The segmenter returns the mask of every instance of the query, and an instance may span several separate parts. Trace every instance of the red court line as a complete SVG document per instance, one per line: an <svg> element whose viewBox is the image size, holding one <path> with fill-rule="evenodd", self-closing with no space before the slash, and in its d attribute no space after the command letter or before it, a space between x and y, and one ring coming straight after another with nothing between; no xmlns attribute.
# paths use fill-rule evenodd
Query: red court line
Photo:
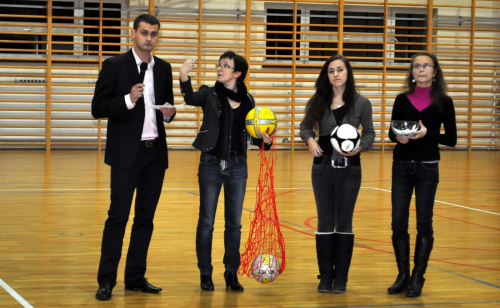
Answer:
<svg viewBox="0 0 500 308"><path fill-rule="evenodd" d="M280 223L280 226L297 232L300 233L314 237L315 235L316 234L312 234L295 228L291 227L288 226L282 223Z"/></svg>
<svg viewBox="0 0 500 308"><path fill-rule="evenodd" d="M500 251L500 249L490 248L478 248L458 247L454 247L438 245L434 245L433 247L436 248L445 249L464 250L483 251ZM391 241L383 240L370 239L368 238L356 237L357 239L361 239L361 240L374 242L392 244L392 242ZM410 244L411 246L415 246L414 244Z"/></svg>
<svg viewBox="0 0 500 308"><path fill-rule="evenodd" d="M386 209L382 209L368 210L355 210L355 213L361 213L378 212L383 212L392 211L391 207Z"/></svg>
<svg viewBox="0 0 500 308"><path fill-rule="evenodd" d="M487 267L480 266L454 262L437 259L430 258L429 261L430 261L449 264L461 266L487 270L498 271L500 272L500 269L491 268ZM394 252L380 249L377 249L361 245L355 245L355 246L366 249L374 251L382 252L387 253L394 254ZM411 255L412 258L415 255ZM357 238L360 239L362 238Z"/></svg>
<svg viewBox="0 0 500 308"><path fill-rule="evenodd" d="M307 189L303 188L301 189L297 189L284 192L277 194L275 195L278 196L284 195L286 194L299 191L305 190Z"/></svg>
<svg viewBox="0 0 500 308"><path fill-rule="evenodd" d="M449 217L441 215L438 215L434 214L434 216L439 217L450 220L461 222L467 224L473 225L485 228L492 229L498 231L500 231L500 228L497 228L484 225L479 224L466 221L459 219Z"/></svg>
<svg viewBox="0 0 500 308"><path fill-rule="evenodd" d="M500 272L500 269L486 267L461 263L459 263L431 258L430 260L436 262L444 263L449 264L461 266L487 270L498 271ZM382 252L387 253L394 254L394 252L380 249L373 248L362 245L356 244L355 246L366 249L374 251ZM309 218L305 220L304 225L309 228L316 230L310 223L313 219L317 219L317 215ZM386 243L390 243L389 241L377 240L368 239L364 238L357 237L357 239L377 242ZM483 249L463 248L459 248L445 247L437 246L435 247L445 248L475 250L485 250ZM494 248L493 251L497 251ZM308 234L312 236L312 234Z"/></svg>
<svg viewBox="0 0 500 308"><path fill-rule="evenodd" d="M500 251L500 249L481 248L477 248L457 247L453 247L436 245L433 247L437 248L446 249L464 250L485 251ZM361 240L374 242L391 244L393 242L386 240L381 240L365 238L360 237L356 237L356 238ZM311 225L310 221L317 218L317 216L310 218L306 220L304 224L309 228L315 230L317 229ZM411 246L415 246L412 243ZM391 253L393 252L388 251Z"/></svg>
<svg viewBox="0 0 500 308"><path fill-rule="evenodd" d="M315 217L312 217L308 219L307 218L304 222L305 226L310 228L314 230L317 230L317 228L313 227L310 223L311 220L316 219L317 219L317 216L313 216Z"/></svg>
<svg viewBox="0 0 500 308"><path fill-rule="evenodd" d="M459 219L453 218L446 216L435 214L434 215L435 217L439 217L445 219L452 220L460 222L467 224L474 225L480 227L491 229L498 231L500 231L500 228L493 227L480 224L466 221ZM377 209L375 210L360 210L362 211L355 210L355 213L363 213L378 212L393 211L390 209ZM449 207L435 207L434 210L442 210L449 209ZM416 212L416 210L412 208L412 209L409 210L412 212Z"/></svg>
<svg viewBox="0 0 500 308"><path fill-rule="evenodd" d="M430 259L430 261L460 266L480 269L496 271L500 272L500 269L486 267L475 265L471 265L467 264L448 261L436 259ZM434 214L436 216L441 218L453 220L469 224L500 231L500 228L496 228L478 224L448 217ZM314 237L316 234L309 233L286 225L280 222L280 226L306 235ZM394 252L385 250L368 247L363 245L355 244L355 246L362 248L380 252L394 254ZM318 230L313 226L311 225L311 221L318 218L314 216L309 218L304 221L304 225L309 228L313 230ZM490 250L488 249L483 249L463 248L459 248L440 246L434 246L441 248L467 250ZM362 238L358 237L357 239L384 243L392 243L389 241L377 240ZM303 190L305 189L298 189L296 190L292 190L281 194L285 194L297 191ZM498 249L491 249L492 251L496 251ZM411 210L415 212L417 210L413 209ZM377 211L383 211L382 209Z"/></svg>
<svg viewBox="0 0 500 308"><path fill-rule="evenodd" d="M496 271L500 272L500 269L490 268L481 266L473 265L466 264L453 262L449 261L439 260L430 258L429 260L432 261L449 264L461 266L475 268L489 270Z"/></svg>

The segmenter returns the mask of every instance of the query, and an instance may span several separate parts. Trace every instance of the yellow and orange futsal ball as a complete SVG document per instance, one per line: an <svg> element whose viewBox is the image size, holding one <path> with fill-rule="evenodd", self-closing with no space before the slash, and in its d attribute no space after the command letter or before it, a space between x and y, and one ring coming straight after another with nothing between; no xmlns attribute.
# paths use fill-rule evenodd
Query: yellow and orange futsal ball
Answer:
<svg viewBox="0 0 500 308"><path fill-rule="evenodd" d="M245 120L246 130L252 137L261 139L262 137L261 133L265 132L269 135L273 134L277 126L277 119L274 113L269 109L265 107L256 107L251 110L247 113Z"/></svg>

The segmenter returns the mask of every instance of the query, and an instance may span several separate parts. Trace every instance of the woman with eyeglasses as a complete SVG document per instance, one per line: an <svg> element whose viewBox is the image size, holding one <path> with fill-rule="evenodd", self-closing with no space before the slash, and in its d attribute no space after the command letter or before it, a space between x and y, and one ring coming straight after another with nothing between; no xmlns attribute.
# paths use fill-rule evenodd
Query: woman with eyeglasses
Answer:
<svg viewBox="0 0 500 308"><path fill-rule="evenodd" d="M452 99L446 94L446 85L443 77L443 73L436 56L430 53L425 52L416 54L412 58L404 85L407 90L396 97L392 111L392 120L419 121L420 129L410 136L398 136L389 128L389 137L396 145L393 151L392 182L392 241L399 273L395 282L387 291L390 294L398 294L406 291L406 297L420 297L425 280L423 276L427 267L434 240L433 233L433 206L439 180L439 165L440 157L439 144L446 145L452 147L456 145L457 135L455 112ZM414 256L414 267L410 277L410 265L409 210L413 192L415 191L417 233ZM443 125L444 131L440 130Z"/></svg>
<svg viewBox="0 0 500 308"><path fill-rule="evenodd" d="M307 103L305 116L300 125L300 137L308 146L310 154L314 157L311 174L312 185L315 199L318 217L317 229L315 240L320 282L316 291L323 293L345 293L354 244L353 221L354 210L362 179L362 174L360 153L369 151L374 141L375 135L372 118L372 107L370 101L365 97L357 92L352 68L347 58L341 55L336 55L329 58L324 64L315 83L316 91ZM333 148L330 135L333 129L343 124L349 124L357 128L363 127L360 145L349 153L339 154Z"/></svg>
<svg viewBox="0 0 500 308"><path fill-rule="evenodd" d="M224 243L225 251L223 261L225 268L224 276L226 284L226 289L234 291L244 291L243 286L238 282L237 273L240 263L241 218L248 174L246 153L252 144L262 147L263 140L267 151L272 145L272 138L263 132L263 139L253 139L245 130L245 118L248 112L255 107L254 98L248 93L244 82L248 68L246 59L230 50L221 55L216 66L217 72L217 80L212 88L202 84L197 93L193 91L189 74L193 68L193 61L189 59L184 62L180 70L180 88L186 104L201 107L203 111L203 123L192 146L201 151L198 173L200 196L199 216L196 235L196 250L202 290L207 291L214 291L214 285L212 279L212 243L214 224L218 201L222 186L224 186L224 214L225 220Z"/></svg>

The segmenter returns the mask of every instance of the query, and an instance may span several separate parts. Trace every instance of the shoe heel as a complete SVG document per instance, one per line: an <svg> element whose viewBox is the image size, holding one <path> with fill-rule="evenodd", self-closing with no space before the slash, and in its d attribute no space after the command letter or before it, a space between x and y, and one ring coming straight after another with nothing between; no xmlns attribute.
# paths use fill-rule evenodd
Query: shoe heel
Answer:
<svg viewBox="0 0 500 308"><path fill-rule="evenodd" d="M224 276L226 284L226 290L228 289L233 291L237 291L241 292L245 290L244 289L242 285L238 282L237 273L235 272L231 272L225 271L224 274Z"/></svg>
<svg viewBox="0 0 500 308"><path fill-rule="evenodd" d="M214 286L211 275L200 275L200 281L201 281L200 285L202 290L205 291L214 291Z"/></svg>

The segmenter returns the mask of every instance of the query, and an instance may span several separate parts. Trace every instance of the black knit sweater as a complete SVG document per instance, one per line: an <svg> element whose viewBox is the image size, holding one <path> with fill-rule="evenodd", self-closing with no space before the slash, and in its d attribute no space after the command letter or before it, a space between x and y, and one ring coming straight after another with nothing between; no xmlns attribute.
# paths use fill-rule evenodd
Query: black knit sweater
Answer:
<svg viewBox="0 0 500 308"><path fill-rule="evenodd" d="M440 144L452 147L456 145L457 139L457 132L454 105L451 97L446 97L441 110L436 105L432 104L420 112L413 106L407 97L406 93L401 93L396 97L392 112L392 120L422 121L423 125L427 128L427 133L422 139L410 140L406 144L402 144L397 141L395 133L389 128L389 138L397 144L393 152L393 159L408 161L435 161L440 159L440 154L438 145ZM440 132L442 124L444 127L444 133Z"/></svg>

